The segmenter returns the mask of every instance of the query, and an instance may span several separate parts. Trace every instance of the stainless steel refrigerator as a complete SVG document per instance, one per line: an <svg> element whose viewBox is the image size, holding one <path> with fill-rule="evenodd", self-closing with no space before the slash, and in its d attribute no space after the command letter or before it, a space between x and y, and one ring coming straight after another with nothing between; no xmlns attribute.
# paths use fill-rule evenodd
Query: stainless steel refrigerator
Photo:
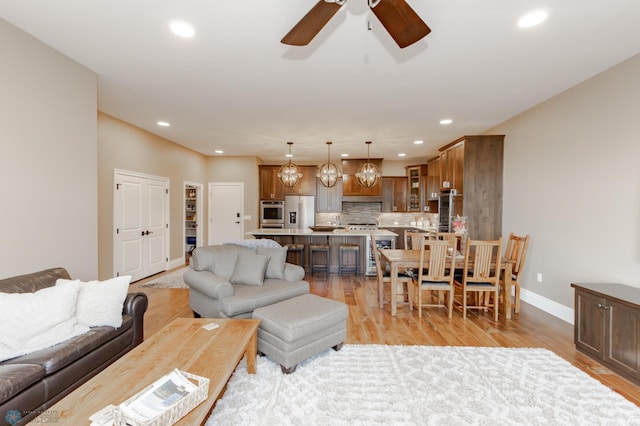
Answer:
<svg viewBox="0 0 640 426"><path fill-rule="evenodd" d="M315 225L315 196L308 196L286 195L285 197L284 214L284 225L285 229L304 229Z"/></svg>

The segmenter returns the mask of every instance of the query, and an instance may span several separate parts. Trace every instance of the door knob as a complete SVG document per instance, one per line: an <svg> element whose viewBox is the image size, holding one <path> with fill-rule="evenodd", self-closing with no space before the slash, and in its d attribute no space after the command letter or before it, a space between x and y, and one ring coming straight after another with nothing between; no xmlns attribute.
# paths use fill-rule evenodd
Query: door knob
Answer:
<svg viewBox="0 0 640 426"><path fill-rule="evenodd" d="M234 223L239 224L240 224L240 221L237 221Z"/></svg>

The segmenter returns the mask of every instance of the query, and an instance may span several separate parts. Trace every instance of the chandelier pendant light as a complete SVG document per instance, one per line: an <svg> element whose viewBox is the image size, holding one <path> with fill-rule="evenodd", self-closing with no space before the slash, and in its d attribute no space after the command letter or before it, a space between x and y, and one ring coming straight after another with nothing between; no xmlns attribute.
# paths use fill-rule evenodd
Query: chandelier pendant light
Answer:
<svg viewBox="0 0 640 426"><path fill-rule="evenodd" d="M342 177L342 173L340 168L334 164L330 162L330 149L332 142L328 141L326 143L328 147L328 153L327 162L318 167L317 178L319 178L321 184L326 187L334 187L340 177Z"/></svg>
<svg viewBox="0 0 640 426"><path fill-rule="evenodd" d="M370 153L369 148L372 141L366 141L367 147L367 162L363 164L355 175L358 181L361 186L369 188L374 186L380 181L381 177L381 173L377 166L370 162Z"/></svg>
<svg viewBox="0 0 640 426"><path fill-rule="evenodd" d="M293 142L287 142L289 149L289 153L288 155L289 159L288 163L284 164L278 171L277 176L282 184L287 187L292 187L296 185L303 176L298 166L291 161L291 147L293 144Z"/></svg>

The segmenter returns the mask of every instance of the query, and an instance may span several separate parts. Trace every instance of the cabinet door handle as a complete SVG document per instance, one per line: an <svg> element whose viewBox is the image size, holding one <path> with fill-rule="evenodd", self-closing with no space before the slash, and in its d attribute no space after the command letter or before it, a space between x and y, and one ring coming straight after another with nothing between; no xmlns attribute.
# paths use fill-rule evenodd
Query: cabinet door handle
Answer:
<svg viewBox="0 0 640 426"><path fill-rule="evenodd" d="M603 304L599 303L598 303L598 308L606 310L610 309L608 308L610 307Z"/></svg>

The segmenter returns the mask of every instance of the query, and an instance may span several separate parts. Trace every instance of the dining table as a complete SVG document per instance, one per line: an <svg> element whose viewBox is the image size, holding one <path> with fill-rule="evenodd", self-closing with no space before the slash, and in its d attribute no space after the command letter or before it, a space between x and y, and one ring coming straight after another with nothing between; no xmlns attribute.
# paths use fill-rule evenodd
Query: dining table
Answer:
<svg viewBox="0 0 640 426"><path fill-rule="evenodd" d="M398 272L401 269L419 269L421 250L391 249L378 249L381 256L381 261L388 264L390 269L391 289L397 288ZM504 299L505 319L511 319L512 313L511 291L512 283L512 274L513 262L505 259L501 259L501 273L503 274L504 290L505 295ZM391 313L394 318L397 314L397 291L391 291ZM464 268L464 256L459 255L452 258L454 262L455 268L460 269ZM383 292L383 288L379 283L378 290L378 294L380 306L382 308Z"/></svg>

